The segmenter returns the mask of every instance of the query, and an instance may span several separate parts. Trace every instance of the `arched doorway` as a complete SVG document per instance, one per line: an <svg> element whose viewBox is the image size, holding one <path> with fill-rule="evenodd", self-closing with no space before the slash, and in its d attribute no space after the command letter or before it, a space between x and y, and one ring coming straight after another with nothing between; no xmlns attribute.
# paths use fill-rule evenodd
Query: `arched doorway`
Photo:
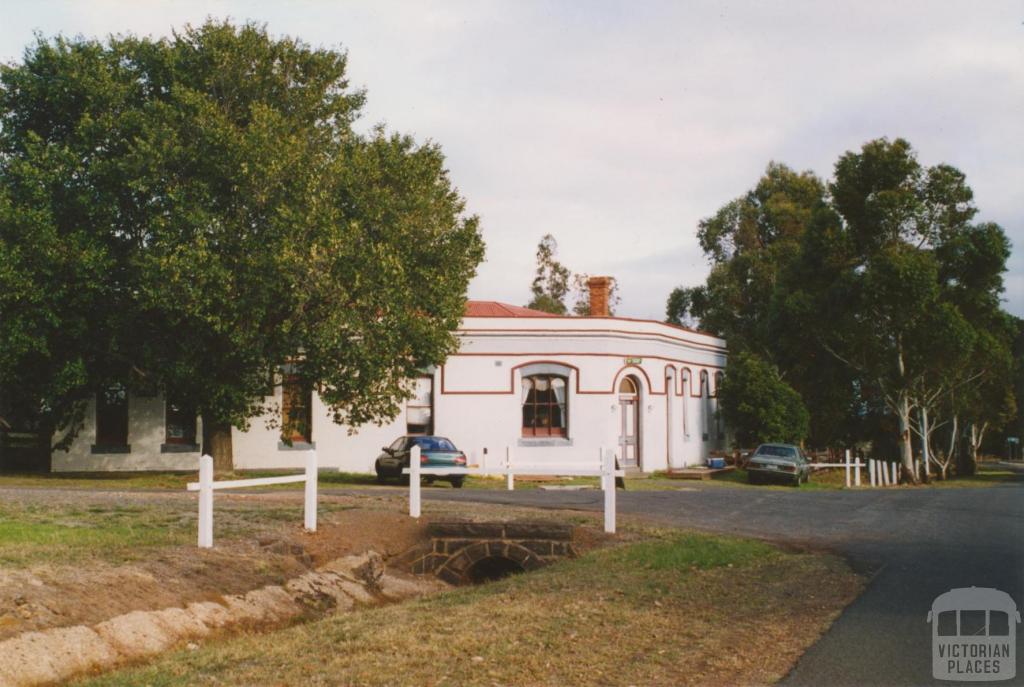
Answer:
<svg viewBox="0 0 1024 687"><path fill-rule="evenodd" d="M619 384L618 393L620 412L620 432L619 443L621 468L641 467L640 414L639 410L640 402L640 382L634 375L629 375L622 378Z"/></svg>

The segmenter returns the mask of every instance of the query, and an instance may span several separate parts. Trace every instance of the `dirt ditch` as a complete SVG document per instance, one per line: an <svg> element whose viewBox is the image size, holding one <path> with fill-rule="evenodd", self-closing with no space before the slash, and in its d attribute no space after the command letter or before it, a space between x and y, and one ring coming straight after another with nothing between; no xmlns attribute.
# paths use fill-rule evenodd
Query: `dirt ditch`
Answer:
<svg viewBox="0 0 1024 687"><path fill-rule="evenodd" d="M73 565L47 564L18 569L0 569L0 640L35 631L64 626L90 625L124 613L185 606L190 603L215 600L227 594L239 594L267 585L280 584L335 559L373 549L386 559L409 549L424 538L423 526L397 513L357 510L332 513L330 522L323 522L317 535L309 535L294 527L273 529L254 539L217 542L215 550L200 550L193 546L160 548L149 558L116 565L99 561Z"/></svg>
<svg viewBox="0 0 1024 687"><path fill-rule="evenodd" d="M224 595L217 599L149 611L131 611L90 626L74 625L24 633L0 643L0 685L7 687L28 687L59 682L84 673L105 671L122 664L151 658L185 641L203 639L216 632L248 627L268 628L328 611L347 611L357 606L393 602L438 590L445 585L433 579L413 579L387 574L381 554L370 552L338 559L279 585L269 585L240 594Z"/></svg>
<svg viewBox="0 0 1024 687"><path fill-rule="evenodd" d="M218 539L213 550L201 550L192 545L155 547L130 560L91 559L62 562L51 557L48 562L0 569L0 687L51 684L79 675L102 672L127 663L146 661L171 648L236 630L264 630L362 606L383 604L448 588L445 583L430 575L412 576L408 556L431 542L429 519L413 520L383 499L362 499L358 508L340 502L322 518L317 534L305 534L293 521L261 523L254 536ZM589 528L577 528L580 549L588 549L597 543ZM293 497L266 494L257 497L267 504ZM473 521L486 514L473 511L459 514Z"/></svg>
<svg viewBox="0 0 1024 687"><path fill-rule="evenodd" d="M217 542L216 548L202 551L193 546L158 547L140 559L117 563L96 559L74 564L52 563L0 569L0 687L51 684L82 674L101 672L123 664L145 660L182 643L237 629L264 629L361 606L393 602L447 587L436 579L387 570L386 561L420 544L425 536L425 525L396 512L356 509L330 511L315 534L307 534L293 524L261 526L258 536Z"/></svg>

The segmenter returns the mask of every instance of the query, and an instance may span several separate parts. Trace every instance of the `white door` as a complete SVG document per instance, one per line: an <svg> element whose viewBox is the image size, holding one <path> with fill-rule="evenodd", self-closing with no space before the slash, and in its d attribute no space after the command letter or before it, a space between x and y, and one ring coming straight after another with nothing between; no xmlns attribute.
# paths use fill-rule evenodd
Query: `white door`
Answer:
<svg viewBox="0 0 1024 687"><path fill-rule="evenodd" d="M639 448L637 438L637 403L635 399L620 399L622 425L620 439L620 454L622 458L622 467L637 467L639 463Z"/></svg>
<svg viewBox="0 0 1024 687"><path fill-rule="evenodd" d="M620 422L619 450L621 467L640 467L639 419L638 386L629 376L622 380L619 388Z"/></svg>

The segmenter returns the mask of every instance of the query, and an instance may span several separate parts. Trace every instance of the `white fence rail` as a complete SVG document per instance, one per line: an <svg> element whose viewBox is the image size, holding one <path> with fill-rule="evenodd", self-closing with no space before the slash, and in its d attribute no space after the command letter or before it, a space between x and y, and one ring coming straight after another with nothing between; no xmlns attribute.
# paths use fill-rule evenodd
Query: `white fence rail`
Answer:
<svg viewBox="0 0 1024 687"><path fill-rule="evenodd" d="M625 476L624 470L615 469L615 453L607 449L600 449L598 468L588 468L572 466L558 467L513 465L513 451L507 446L504 464L501 468L447 468L425 467L421 466L421 451L419 446L413 446L410 452L410 467L403 469L403 474L410 475L409 516L418 518L421 514L421 488L420 479L422 475L439 476L462 475L491 476L507 476L507 490L514 490L514 475L544 475L570 477L589 476L601 477L601 487L604 493L604 532L616 533L616 499L615 478Z"/></svg>
<svg viewBox="0 0 1024 687"><path fill-rule="evenodd" d="M187 490L199 492L198 517L198 547L203 548L213 548L213 495L216 490L253 487L301 482L305 482L304 503L304 527L307 531L315 532L317 528L317 490L318 468L316 451L311 450L306 453L305 470L302 474L260 478L214 481L213 476L213 458L207 454L199 458L199 481L188 483Z"/></svg>
<svg viewBox="0 0 1024 687"><path fill-rule="evenodd" d="M886 462L874 459L868 459L867 463L851 461L850 451L846 450L845 463L810 463L812 468L840 467L846 470L846 486L861 486L861 467L867 467L869 485L873 487L898 486L900 478L899 464Z"/></svg>
<svg viewBox="0 0 1024 687"><path fill-rule="evenodd" d="M895 486L899 484L901 479L900 464L895 462L888 462L875 459L868 459L866 463L850 461L850 450L846 450L846 459L845 463L812 463L811 466L817 468L822 467L846 467L846 487L851 486L851 468L854 475L853 482L854 486L861 486L860 468L866 466L868 474L868 482L871 487L880 487ZM920 475L921 468L920 463L915 463L915 474Z"/></svg>
<svg viewBox="0 0 1024 687"><path fill-rule="evenodd" d="M857 486L861 486L861 468L868 466L860 461L851 462L851 454L849 450L846 450L844 463L809 463L810 467L817 469L818 468L838 467L845 468L845 477L846 487Z"/></svg>

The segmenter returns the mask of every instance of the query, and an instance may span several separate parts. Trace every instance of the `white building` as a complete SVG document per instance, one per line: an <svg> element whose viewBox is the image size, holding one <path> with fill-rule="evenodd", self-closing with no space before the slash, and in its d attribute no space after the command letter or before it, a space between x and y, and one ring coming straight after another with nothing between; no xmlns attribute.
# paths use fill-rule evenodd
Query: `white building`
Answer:
<svg viewBox="0 0 1024 687"><path fill-rule="evenodd" d="M430 433L448 437L475 462L498 463L510 446L517 464L594 463L602 446L616 450L620 465L650 471L701 463L711 450L725 448L725 430L715 413L717 388L726 360L725 341L708 334L655 321L606 316L564 317L495 302L470 301L458 332L461 349L417 381L417 397L407 402L394 422L383 426L367 425L355 431L332 422L329 412L312 391L304 393L285 376L268 403L309 418L300 432L291 432L292 445L282 442L282 431L264 418L253 418L248 431L232 430L235 469L289 468L301 465L301 450L315 445L321 465L356 472L371 472L381 449L403 434ZM51 460L52 471L140 470L193 470L197 467L199 420L180 413L160 397L135 397L121 391L99 396L86 413L86 423L68 452L55 451ZM596 277L591 284L592 312L607 312L606 281Z"/></svg>

